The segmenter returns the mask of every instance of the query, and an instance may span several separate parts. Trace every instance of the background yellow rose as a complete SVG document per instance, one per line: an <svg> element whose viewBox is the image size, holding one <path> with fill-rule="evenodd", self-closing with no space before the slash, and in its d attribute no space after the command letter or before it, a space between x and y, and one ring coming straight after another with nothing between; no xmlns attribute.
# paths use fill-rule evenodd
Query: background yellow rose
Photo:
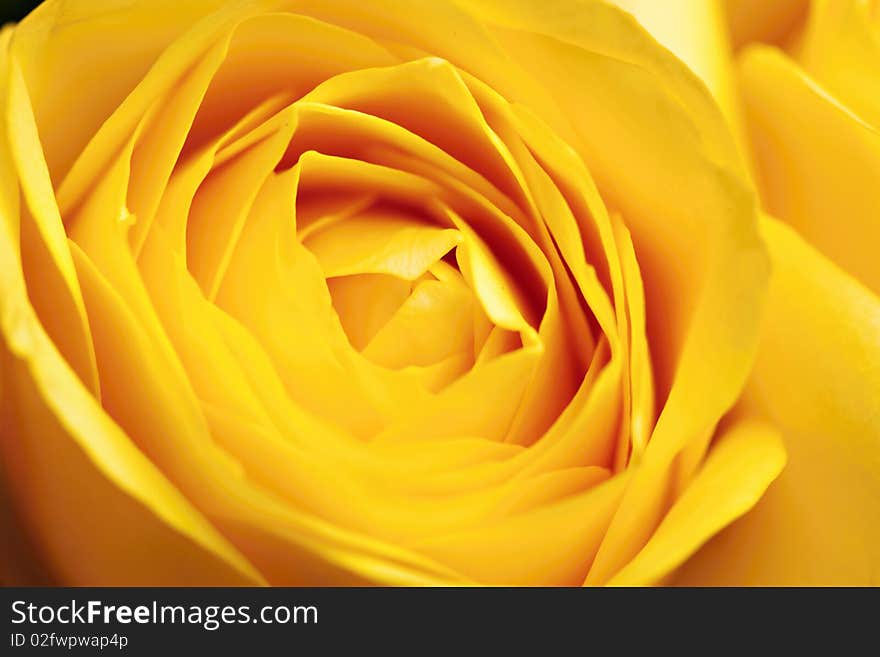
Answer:
<svg viewBox="0 0 880 657"><path fill-rule="evenodd" d="M873 583L880 571L880 314L871 244L876 241L876 103L860 90L876 66L876 11L864 3L781 3L752 23L744 6L703 2L659 3L547 1L378 2L273 0L160 2L48 2L1 37L0 292L4 581L85 584L432 584ZM786 46L789 54L749 44L758 38Z"/></svg>
<svg viewBox="0 0 880 657"><path fill-rule="evenodd" d="M763 209L792 227L787 228L768 216L761 224L773 260L773 270L759 354L741 405L771 420L783 432L789 463L754 510L716 538L680 572L679 581L686 584L876 585L880 550L880 365L880 304L877 297L878 186L880 159L876 114L880 58L877 2L862 0L779 0L764 3L730 0L708 12L710 3L680 3L682 21L701 20L708 14L727 16L729 32L712 28L724 22L704 22L701 30L677 33L643 12L643 23L697 72L714 71L716 76L703 78L720 103L730 103L725 115L741 120L742 148L751 162ZM729 37L736 48L728 67L711 66L726 49Z"/></svg>

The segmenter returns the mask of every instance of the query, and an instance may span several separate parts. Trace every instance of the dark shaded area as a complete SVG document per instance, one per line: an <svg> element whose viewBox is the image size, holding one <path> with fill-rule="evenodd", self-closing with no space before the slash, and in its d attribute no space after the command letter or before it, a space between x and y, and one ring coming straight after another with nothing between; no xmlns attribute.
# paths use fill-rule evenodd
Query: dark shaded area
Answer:
<svg viewBox="0 0 880 657"><path fill-rule="evenodd" d="M0 25L10 22L18 22L40 4L41 0L0 0Z"/></svg>

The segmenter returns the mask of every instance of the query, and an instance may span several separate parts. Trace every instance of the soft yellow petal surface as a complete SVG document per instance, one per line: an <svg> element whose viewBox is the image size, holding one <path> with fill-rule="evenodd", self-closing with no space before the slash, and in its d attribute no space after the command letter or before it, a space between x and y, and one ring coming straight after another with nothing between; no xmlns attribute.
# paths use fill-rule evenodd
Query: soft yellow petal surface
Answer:
<svg viewBox="0 0 880 657"><path fill-rule="evenodd" d="M764 493L767 487L778 475L785 463L785 451L778 435L770 425L741 420L719 434L707 459L682 495L675 502L649 541L636 557L609 582L613 585L647 585L656 583L671 572L701 545L736 518L749 511Z"/></svg>
<svg viewBox="0 0 880 657"><path fill-rule="evenodd" d="M874 127L880 130L880 22L872 17L872 0L814 0L798 60L808 73L812 76L837 99Z"/></svg>
<svg viewBox="0 0 880 657"><path fill-rule="evenodd" d="M612 0L612 2L635 16L644 27L662 44L689 66L705 83L719 104L745 155L748 150L734 74L727 26L721 0L666 0L662 2L655 0Z"/></svg>
<svg viewBox="0 0 880 657"><path fill-rule="evenodd" d="M22 191L24 202L19 225L22 264L26 279L34 281L30 286L29 294L36 311L53 342L57 345L82 381L94 392L98 386L93 350L81 294L68 248L65 230L56 202L30 100L19 65L15 58L6 56L11 30L6 30L0 42L4 82L3 87L6 98L3 120L14 169L3 173L12 181L19 179L27 182Z"/></svg>
<svg viewBox="0 0 880 657"><path fill-rule="evenodd" d="M839 103L781 52L765 47L755 46L744 52L740 61L740 77L757 163L763 206L771 214L791 225L817 249L876 293L880 292L880 260L877 256L877 246L880 242L880 185L880 132Z"/></svg>
<svg viewBox="0 0 880 657"><path fill-rule="evenodd" d="M810 0L722 0L733 45L738 48L750 42L757 41L771 43L781 43L791 36L792 32L804 21L810 5Z"/></svg>
<svg viewBox="0 0 880 657"><path fill-rule="evenodd" d="M88 584L131 584L134 576L141 583L260 583L263 577L204 518L130 441L103 410L57 349L41 325L27 297L18 240L20 233L17 175L13 172L13 153L18 152L17 161L36 168L21 183L27 186L24 196L40 195L38 213L53 247L53 254L61 261L73 265L66 237L56 238L62 228L53 202L45 199L47 177L40 169L39 145L27 125L27 91L19 85L15 94L6 94L9 69L5 46L0 57L0 85L4 108L24 129L17 133L15 150L11 148L5 132L0 137L0 253L0 315L3 401L2 432L3 472L16 507L52 576L66 582ZM158 559L153 548L148 559L141 550L148 545L161 546Z"/></svg>
<svg viewBox="0 0 880 657"><path fill-rule="evenodd" d="M772 252L774 270L760 352L743 403L744 411L763 414L781 432L789 463L754 509L719 535L683 567L678 581L683 584L710 585L880 585L880 352L880 299L821 256L785 225L767 219L762 230Z"/></svg>

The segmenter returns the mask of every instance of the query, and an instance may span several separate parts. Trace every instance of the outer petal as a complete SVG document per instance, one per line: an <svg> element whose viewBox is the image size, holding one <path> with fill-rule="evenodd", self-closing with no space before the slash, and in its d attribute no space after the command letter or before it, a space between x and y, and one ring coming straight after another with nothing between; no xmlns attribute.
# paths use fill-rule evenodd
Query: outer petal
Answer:
<svg viewBox="0 0 880 657"><path fill-rule="evenodd" d="M781 430L788 453L788 465L752 512L716 537L681 570L677 582L688 585L880 585L880 300L833 265L785 226L770 219L762 226L775 266L760 353L743 404L750 411L764 414Z"/></svg>
<svg viewBox="0 0 880 657"><path fill-rule="evenodd" d="M781 52L757 45L746 51L740 61L740 77L756 158L762 196L766 210L792 226L820 251L875 292L880 292L880 260L877 256L877 246L880 242L880 187L877 183L880 172L880 132L840 104Z"/></svg>
<svg viewBox="0 0 880 657"><path fill-rule="evenodd" d="M804 37L799 59L804 68L837 98L876 128L880 128L880 12L874 20L871 15L872 3L876 7L880 6L868 0L815 0Z"/></svg>
<svg viewBox="0 0 880 657"><path fill-rule="evenodd" d="M743 149L747 153L745 134L730 54L731 49L722 3L718 0L667 0L661 3L654 0L612 0L614 4L633 14L654 37L683 61L703 80L717 101Z"/></svg>
<svg viewBox="0 0 880 657"><path fill-rule="evenodd" d="M3 545L14 553L36 548L23 562L40 561L50 577L72 584L156 584L259 583L263 579L243 557L203 518L133 445L101 409L97 401L61 355L39 321L27 294L22 267L19 189L11 145L5 129L0 132L0 330L0 452L4 511L0 516L0 533L14 538ZM15 99L9 92L8 31L0 39L0 110ZM19 570L1 573L5 581L32 583L44 579L39 570L29 573ZM53 243L57 254L68 253L63 238Z"/></svg>
<svg viewBox="0 0 880 657"><path fill-rule="evenodd" d="M194 0L184 3L167 0L136 2L129 0L103 0L99 3L83 0L49 1L43 3L16 27L12 47L23 66L53 181L57 186L79 153L113 111L128 95L168 45L202 17L222 4L224 0ZM214 25L205 23L191 30L194 37L161 57L150 88L154 92L171 70L179 74L192 60L191 52L206 48L206 38ZM143 102L147 95L143 92L125 101L131 105ZM232 13L231 9L214 21L218 23Z"/></svg>
<svg viewBox="0 0 880 657"><path fill-rule="evenodd" d="M700 470L683 494L676 501L652 537L638 555L610 581L611 585L644 585L656 583L682 562L705 541L736 518L751 509L782 469L785 462L785 451L777 434L769 425L750 421L741 421L722 433Z"/></svg>
<svg viewBox="0 0 880 657"><path fill-rule="evenodd" d="M0 437L4 484L9 490L10 517L3 517L0 529L4 535L15 532L17 541L31 544L29 558L38 560L56 582L74 585L236 585L261 583L264 579L233 549L131 443L101 411L38 328L30 335L23 326L10 327L7 321L3 331L16 330L22 340L33 340L32 344L17 344L14 356L2 346L2 368L6 388ZM24 576L26 584L36 581L20 571L6 575L14 582Z"/></svg>

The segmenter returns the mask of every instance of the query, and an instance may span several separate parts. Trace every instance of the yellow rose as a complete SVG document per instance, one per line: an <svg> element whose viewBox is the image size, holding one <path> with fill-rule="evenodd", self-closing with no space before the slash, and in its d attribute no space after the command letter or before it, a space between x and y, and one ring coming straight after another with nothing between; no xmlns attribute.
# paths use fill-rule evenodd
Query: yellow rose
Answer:
<svg viewBox="0 0 880 657"><path fill-rule="evenodd" d="M733 68L720 4L682 1L675 22L646 2L490 0L250 0L105 0L50 0L0 37L0 429L2 582L86 584L431 584L876 583L880 567L880 306L870 275L877 137L861 87L821 54L838 46L835 11L813 13L800 41L808 73L765 47L746 47ZM755 28L737 44L771 33ZM849 54L868 68L866 50Z"/></svg>

